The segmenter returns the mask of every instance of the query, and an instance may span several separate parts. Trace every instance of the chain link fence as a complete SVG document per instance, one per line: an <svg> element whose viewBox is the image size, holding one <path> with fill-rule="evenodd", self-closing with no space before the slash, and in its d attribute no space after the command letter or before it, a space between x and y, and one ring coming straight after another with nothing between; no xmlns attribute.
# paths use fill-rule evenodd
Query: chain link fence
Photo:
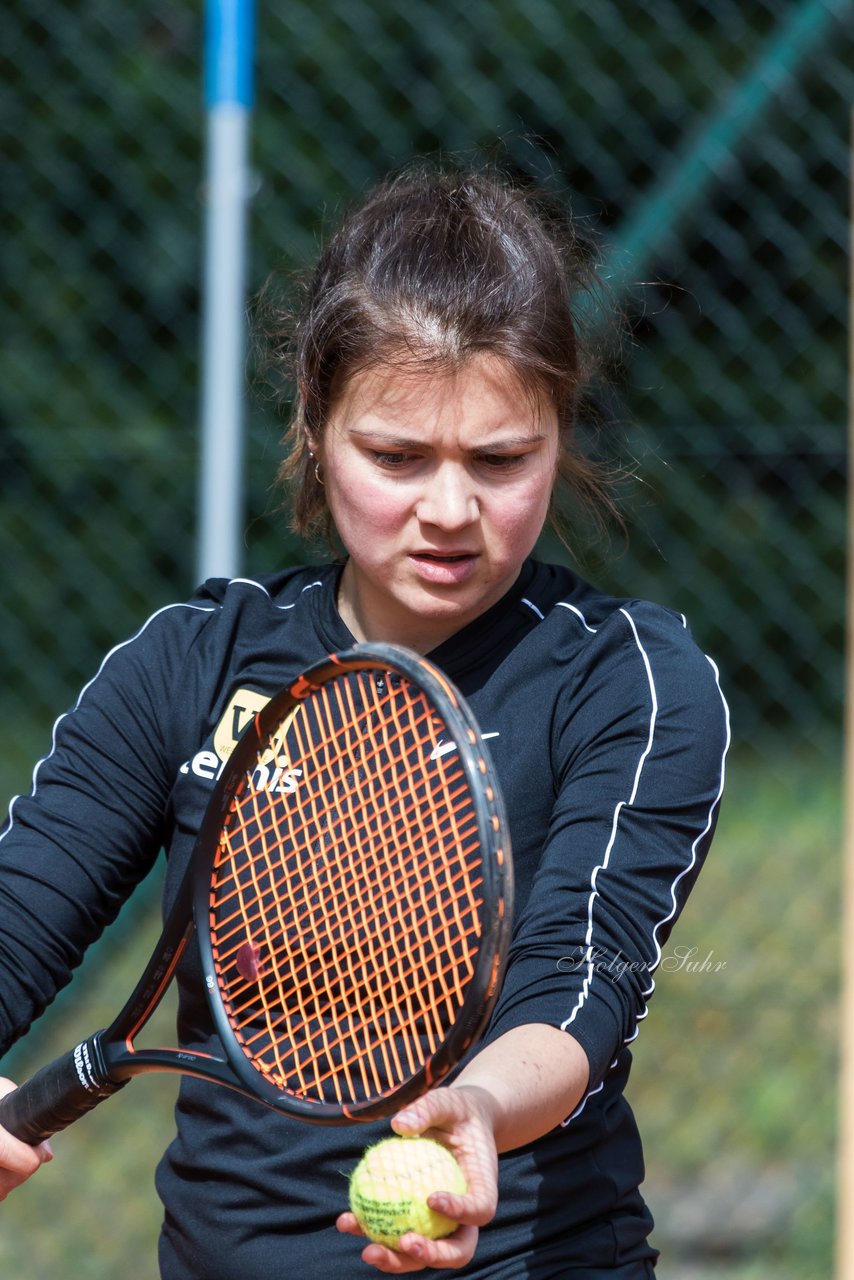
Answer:
<svg viewBox="0 0 854 1280"><path fill-rule="evenodd" d="M628 533L585 552L584 567L607 587L664 601L686 614L699 641L718 661L734 714L733 788L710 865L687 912L637 1055L635 1096L648 1136L651 1200L659 1218L663 1280L710 1276L812 1279L830 1270L834 1126L836 935L845 555L849 114L854 95L854 13L843 0L661 0L654 6L587 0L293 0L284 6L259 3L256 101L250 283L306 265L343 202L417 154L495 157L514 174L570 194L575 212L602 229L606 273L629 330L606 434L609 452L633 478L624 490ZM8 794L25 786L57 714L68 706L109 647L194 584L204 114L201 91L201 6L181 0L138 7L88 0L7 0L0 81L0 145L3 157L3 342L0 346L0 626L5 675L0 688L0 777ZM281 424L260 395L250 394L244 571L260 573L301 556L272 490ZM19 1234L0 1232L0 1260L34 1276L114 1274L102 1227L81 1215L34 1246L25 1206ZM133 1231L139 1204L125 1189L109 1212ZM147 1109L133 1145L146 1150L154 1113ZM37 1205L35 1182L16 1202Z"/></svg>

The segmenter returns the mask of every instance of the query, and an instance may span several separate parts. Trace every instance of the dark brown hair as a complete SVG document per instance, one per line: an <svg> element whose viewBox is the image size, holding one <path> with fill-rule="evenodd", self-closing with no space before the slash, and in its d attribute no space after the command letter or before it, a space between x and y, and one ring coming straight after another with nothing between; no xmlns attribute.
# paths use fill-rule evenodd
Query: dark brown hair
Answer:
<svg viewBox="0 0 854 1280"><path fill-rule="evenodd" d="M561 206L517 187L495 172L438 170L418 166L382 183L345 216L308 279L299 308L267 307L268 354L277 374L290 378L297 392L278 480L294 489L291 524L301 536L322 533L331 541L331 519L308 443L321 441L330 410L346 382L358 372L384 365L453 371L477 354L500 358L535 403L545 396L556 406L561 440L557 474L593 513L614 510L598 467L579 449L576 427L579 398L593 371L595 352L586 335L597 308L596 253Z"/></svg>

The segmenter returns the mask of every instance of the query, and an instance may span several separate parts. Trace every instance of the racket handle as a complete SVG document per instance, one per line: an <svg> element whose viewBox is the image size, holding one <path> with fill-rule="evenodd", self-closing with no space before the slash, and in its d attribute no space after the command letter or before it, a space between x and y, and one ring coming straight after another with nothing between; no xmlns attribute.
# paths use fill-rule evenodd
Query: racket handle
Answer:
<svg viewBox="0 0 854 1280"><path fill-rule="evenodd" d="M100 1032L42 1068L20 1086L0 1099L0 1125L17 1138L34 1146L66 1127L120 1089L127 1081L116 1082L110 1079L104 1064L99 1042Z"/></svg>

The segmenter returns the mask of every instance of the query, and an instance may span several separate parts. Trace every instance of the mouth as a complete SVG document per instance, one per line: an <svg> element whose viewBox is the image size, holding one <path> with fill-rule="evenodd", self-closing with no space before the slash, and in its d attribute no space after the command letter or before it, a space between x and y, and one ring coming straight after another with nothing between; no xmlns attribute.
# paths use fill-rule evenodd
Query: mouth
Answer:
<svg viewBox="0 0 854 1280"><path fill-rule="evenodd" d="M439 563L438 564L459 562L471 559L477 554L472 551L465 551L444 553L428 551L417 551L412 553L414 558Z"/></svg>
<svg viewBox="0 0 854 1280"><path fill-rule="evenodd" d="M479 556L477 552L457 550L444 552L426 549L410 553L410 559L421 579L432 586L458 586L470 580L476 569Z"/></svg>

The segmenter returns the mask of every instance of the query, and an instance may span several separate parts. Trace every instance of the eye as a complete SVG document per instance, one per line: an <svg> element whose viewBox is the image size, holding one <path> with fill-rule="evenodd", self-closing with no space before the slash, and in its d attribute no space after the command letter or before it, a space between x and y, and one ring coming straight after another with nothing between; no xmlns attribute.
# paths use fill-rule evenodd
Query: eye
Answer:
<svg viewBox="0 0 854 1280"><path fill-rule="evenodd" d="M528 454L485 453L477 456L476 462L485 469L494 473L503 472L510 472L520 469L524 464Z"/></svg>
<svg viewBox="0 0 854 1280"><path fill-rule="evenodd" d="M370 451L371 458L380 467L387 469L399 469L414 459L415 455L403 452L390 452Z"/></svg>

